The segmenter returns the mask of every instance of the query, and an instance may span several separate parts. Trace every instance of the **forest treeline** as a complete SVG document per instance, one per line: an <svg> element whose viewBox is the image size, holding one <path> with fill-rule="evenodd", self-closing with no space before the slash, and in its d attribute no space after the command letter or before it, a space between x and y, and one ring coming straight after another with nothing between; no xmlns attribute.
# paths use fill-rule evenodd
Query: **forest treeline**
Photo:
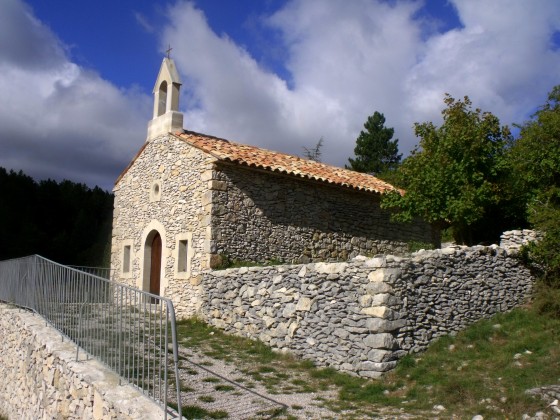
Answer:
<svg viewBox="0 0 560 420"><path fill-rule="evenodd" d="M22 172L8 171L0 166L0 260L37 254L59 263L70 265L101 266L109 266L113 200L112 194L97 187L93 188L66 180L59 182L48 180L37 181Z"/></svg>

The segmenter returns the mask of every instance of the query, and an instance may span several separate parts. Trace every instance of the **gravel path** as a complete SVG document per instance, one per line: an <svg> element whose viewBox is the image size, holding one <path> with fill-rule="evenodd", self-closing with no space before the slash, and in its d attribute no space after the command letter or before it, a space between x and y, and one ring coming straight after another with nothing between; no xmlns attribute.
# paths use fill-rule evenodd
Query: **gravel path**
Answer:
<svg viewBox="0 0 560 420"><path fill-rule="evenodd" d="M230 419L265 419L285 410L285 414L277 418L285 417L289 415L304 419L330 419L338 418L341 413L335 413L325 408L319 407L321 401L316 398L333 398L334 393L330 392L287 394L270 394L268 390L259 383L255 382L234 365L202 355L184 347L180 347L180 376L182 384L187 387L186 392L182 392L182 399L183 405L195 405L210 411L226 411ZM246 383L254 383L253 388L246 387Z"/></svg>
<svg viewBox="0 0 560 420"><path fill-rule="evenodd" d="M183 406L196 406L201 407L211 412L226 412L229 419L265 419L273 417L280 419L284 418L311 419L339 419L343 418L354 419L366 418L385 419L410 419L414 417L405 413L401 410L394 410L381 407L374 413L367 415L354 412L335 412L322 406L323 402L336 397L336 391L321 391L310 393L272 394L261 384L242 372L241 368L235 366L218 359L214 359L187 348L180 346L179 350L180 358L180 377L183 385L182 398Z"/></svg>

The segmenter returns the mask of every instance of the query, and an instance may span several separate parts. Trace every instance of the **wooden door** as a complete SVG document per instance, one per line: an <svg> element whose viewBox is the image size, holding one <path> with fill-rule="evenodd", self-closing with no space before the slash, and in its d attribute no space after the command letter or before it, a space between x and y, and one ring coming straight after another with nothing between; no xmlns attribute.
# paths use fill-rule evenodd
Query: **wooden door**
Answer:
<svg viewBox="0 0 560 420"><path fill-rule="evenodd" d="M161 236L157 232L152 241L151 250L151 259L150 282L150 293L158 295L160 294L160 281L161 265L162 245Z"/></svg>

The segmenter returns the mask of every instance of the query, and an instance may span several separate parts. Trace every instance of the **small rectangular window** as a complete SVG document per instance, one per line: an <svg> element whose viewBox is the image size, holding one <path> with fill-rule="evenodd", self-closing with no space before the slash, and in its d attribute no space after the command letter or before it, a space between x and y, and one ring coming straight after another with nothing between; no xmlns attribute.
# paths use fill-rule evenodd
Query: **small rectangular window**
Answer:
<svg viewBox="0 0 560 420"><path fill-rule="evenodd" d="M123 273L128 273L130 272L131 254L131 246L129 245L125 245L123 251Z"/></svg>
<svg viewBox="0 0 560 420"><path fill-rule="evenodd" d="M186 240L179 240L178 243L178 267L177 265L178 272L187 272L188 265L187 261L188 255L188 240L184 239Z"/></svg>

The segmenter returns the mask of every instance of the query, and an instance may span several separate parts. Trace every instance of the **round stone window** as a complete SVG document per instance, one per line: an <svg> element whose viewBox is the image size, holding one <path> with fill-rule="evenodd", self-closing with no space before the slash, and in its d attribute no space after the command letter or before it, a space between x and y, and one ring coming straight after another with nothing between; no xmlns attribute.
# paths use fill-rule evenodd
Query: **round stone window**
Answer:
<svg viewBox="0 0 560 420"><path fill-rule="evenodd" d="M162 181L158 180L152 183L152 186L150 192L150 201L152 202L156 201L160 201L161 197L161 182Z"/></svg>

